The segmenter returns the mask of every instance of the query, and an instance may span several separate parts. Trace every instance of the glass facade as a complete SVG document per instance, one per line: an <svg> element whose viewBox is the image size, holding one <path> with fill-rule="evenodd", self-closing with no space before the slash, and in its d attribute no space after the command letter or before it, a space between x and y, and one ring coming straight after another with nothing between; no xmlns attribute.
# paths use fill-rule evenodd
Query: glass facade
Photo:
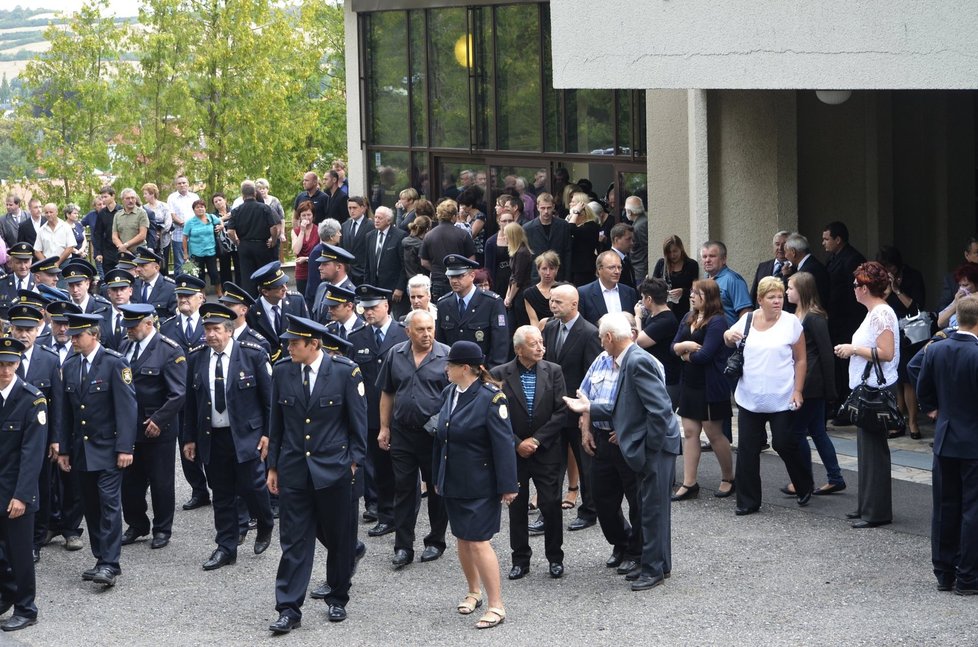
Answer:
<svg viewBox="0 0 978 647"><path fill-rule="evenodd" d="M622 198L645 185L645 91L621 90L555 90L552 83L549 2L368 12L359 14L362 49L365 135L371 198L374 205L393 206L401 189L412 186L429 199L458 194L468 177L487 192L486 204L493 204L495 194L519 175L537 192L559 190L558 169L566 169L572 181L589 177L597 194L604 199L608 185L615 183Z"/></svg>

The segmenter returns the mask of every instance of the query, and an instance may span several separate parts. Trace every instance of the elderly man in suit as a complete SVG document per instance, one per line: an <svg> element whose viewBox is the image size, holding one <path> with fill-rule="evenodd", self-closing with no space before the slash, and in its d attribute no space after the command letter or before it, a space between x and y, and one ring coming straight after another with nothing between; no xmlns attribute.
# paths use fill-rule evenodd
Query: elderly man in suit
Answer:
<svg viewBox="0 0 978 647"><path fill-rule="evenodd" d="M975 416L974 404L978 396L978 297L970 296L960 300L957 309L959 328L948 339L934 343L926 351L916 388L920 405L936 423L934 445L933 480L932 554L933 569L938 581L938 590L955 592L960 595L978 595L978 420Z"/></svg>
<svg viewBox="0 0 978 647"><path fill-rule="evenodd" d="M756 269L754 279L750 288L750 295L751 303L756 304L757 287L762 279L768 276L781 276L786 285L786 278L782 273L782 269L786 266L785 243L791 232L784 230L776 232L772 240L772 245L774 254L774 258L759 263Z"/></svg>
<svg viewBox="0 0 978 647"><path fill-rule="evenodd" d="M793 233L785 240L785 256L789 264L782 272L785 282L788 277L797 272L809 272L814 278L821 303L826 304L829 298L830 278L827 269L816 257L812 255L808 239L801 234Z"/></svg>
<svg viewBox="0 0 978 647"><path fill-rule="evenodd" d="M595 325L605 313L632 312L638 300L638 295L634 287L620 282L623 266L623 262L618 252L609 250L598 255L596 262L597 280L582 286L579 291L579 309L584 318Z"/></svg>
<svg viewBox="0 0 978 647"><path fill-rule="evenodd" d="M614 399L604 402L591 402L579 391L576 398L564 398L571 409L595 421L610 421L617 434L617 441L627 465L639 475L643 545L640 575L630 584L633 591L647 590L659 585L671 572L671 525L670 490L675 471L675 459L680 449L680 429L666 389L663 366L656 359L633 343L631 326L623 313L612 313L602 318L598 327L602 345L620 369Z"/></svg>
<svg viewBox="0 0 978 647"><path fill-rule="evenodd" d="M571 394L576 393L587 370L601 351L597 328L591 323L582 317L578 309L578 290L571 284L556 286L551 290L550 307L554 316L544 325L543 334L545 349L544 359L557 364L561 367L567 392ZM581 473L579 486L582 502L576 517L567 528L573 531L580 530L594 525L596 521L596 511L592 500L590 486L590 457L581 451L581 435L578 428L579 416L568 411L563 430L562 452L565 456L569 446ZM609 565L616 567L620 565L621 558ZM543 524L541 519L533 524Z"/></svg>
<svg viewBox="0 0 978 647"><path fill-rule="evenodd" d="M379 207L375 212L373 221L374 229L366 234L366 283L392 291L391 302L392 315L398 318L407 312L409 303L405 297L407 290L407 278L404 271L402 250L400 244L405 236L404 232L393 224L393 214L388 207Z"/></svg>
<svg viewBox="0 0 978 647"><path fill-rule="evenodd" d="M532 552L529 544L528 519L529 479L533 479L537 492L537 503L544 520L545 551L549 566L549 573L552 578L561 578L564 573L562 542L562 516L560 499L562 458L565 453L561 436L566 424L566 406L562 399L566 392L563 375L559 365L544 360L544 340L536 326L526 325L516 329L513 340L516 359L491 370L493 377L502 382L502 388L511 406L512 425L516 438L517 474L520 485L518 497L509 508L510 538L513 565L508 576L510 580L520 579L529 573Z"/></svg>

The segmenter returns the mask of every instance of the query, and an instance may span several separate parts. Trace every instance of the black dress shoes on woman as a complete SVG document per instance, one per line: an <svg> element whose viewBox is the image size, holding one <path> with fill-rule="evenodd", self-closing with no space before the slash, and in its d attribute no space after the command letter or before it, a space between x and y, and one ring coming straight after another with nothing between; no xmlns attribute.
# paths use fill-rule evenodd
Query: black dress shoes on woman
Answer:
<svg viewBox="0 0 978 647"><path fill-rule="evenodd" d="M683 484L680 489L684 489L685 491L681 493L676 493L671 496L671 501L675 502L680 501L697 498L700 491L699 483L695 483L691 485Z"/></svg>
<svg viewBox="0 0 978 647"><path fill-rule="evenodd" d="M283 613L277 620L268 627L270 631L276 634L284 634L288 633L292 630L301 627L301 623L300 619L291 616Z"/></svg>
<svg viewBox="0 0 978 647"><path fill-rule="evenodd" d="M735 481L732 479L721 479L721 483L726 483L730 485L730 487L727 491L718 490L714 493L714 497L719 498L726 498L730 496L735 493L736 489Z"/></svg>

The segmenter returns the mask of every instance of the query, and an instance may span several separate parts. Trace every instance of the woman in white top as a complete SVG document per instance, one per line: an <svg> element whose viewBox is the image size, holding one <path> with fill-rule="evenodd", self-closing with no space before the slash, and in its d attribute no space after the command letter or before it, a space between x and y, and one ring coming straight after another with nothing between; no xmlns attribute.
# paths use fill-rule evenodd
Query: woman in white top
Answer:
<svg viewBox="0 0 978 647"><path fill-rule="evenodd" d="M801 323L794 315L783 311L784 285L779 277L764 277L757 287L757 298L760 308L754 312L744 348L743 374L735 390L735 400L738 406L739 439L736 466L737 516L755 513L761 506L760 451L766 440L765 424L770 423L773 447L784 463L798 498L798 504L803 506L809 503L814 487L811 465L802 460L797 446L798 439L791 429L792 412L803 404L803 390L807 367L805 340ZM747 314L724 333L724 342L731 347L736 346L744 336Z"/></svg>
<svg viewBox="0 0 978 647"><path fill-rule="evenodd" d="M899 351L898 340L898 319L893 309L886 303L885 295L890 283L890 278L884 266L876 262L866 262L855 269L853 288L857 301L868 309L868 314L854 334L851 343L837 345L834 350L837 357L849 360L849 388L855 388L861 383L863 374L875 348L884 376L884 386L894 389L898 378ZM858 506L855 512L846 514L848 518L854 519L853 528L871 528L889 524L892 520L892 505L890 453L886 431L874 431L857 428L858 482ZM871 372L872 386L877 386L877 381Z"/></svg>

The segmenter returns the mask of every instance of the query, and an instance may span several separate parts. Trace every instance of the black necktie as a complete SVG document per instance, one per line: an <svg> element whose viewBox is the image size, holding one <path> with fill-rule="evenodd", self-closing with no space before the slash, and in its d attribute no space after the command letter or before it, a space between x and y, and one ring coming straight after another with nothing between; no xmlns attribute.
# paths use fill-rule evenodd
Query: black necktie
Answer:
<svg viewBox="0 0 978 647"><path fill-rule="evenodd" d="M27 370L25 366L26 358L22 358L21 362L20 362L16 371L16 375L24 380L26 375L26 370Z"/></svg>
<svg viewBox="0 0 978 647"><path fill-rule="evenodd" d="M351 241L356 237L358 226L358 221L354 220L352 224L352 228Z"/></svg>
<svg viewBox="0 0 978 647"><path fill-rule="evenodd" d="M222 414L226 409L226 402L225 383L223 365L223 353L215 353L216 360L214 386L215 396L215 410Z"/></svg>
<svg viewBox="0 0 978 647"><path fill-rule="evenodd" d="M305 365L303 371L304 375L303 380L303 384L305 389L305 393L307 397L311 397L311 391L312 387L311 382L311 366Z"/></svg>
<svg viewBox="0 0 978 647"><path fill-rule="evenodd" d="M465 302L460 296L458 299L458 307L459 319L463 318L465 313Z"/></svg>
<svg viewBox="0 0 978 647"><path fill-rule="evenodd" d="M130 364L134 364L138 358L139 352L139 341L134 342L134 347L130 363Z"/></svg>
<svg viewBox="0 0 978 647"><path fill-rule="evenodd" d="M118 339L123 335L122 328L122 323L123 315L119 312L116 317L115 328L115 334Z"/></svg>
<svg viewBox="0 0 978 647"><path fill-rule="evenodd" d="M383 332L381 328L375 328L375 337L378 349L380 348L384 340L384 336Z"/></svg>
<svg viewBox="0 0 978 647"><path fill-rule="evenodd" d="M82 360L81 373L81 382L83 387L88 381L89 367L89 363L87 359L83 358Z"/></svg>
<svg viewBox="0 0 978 647"><path fill-rule="evenodd" d="M193 330L191 324L191 318L187 317L186 320L184 332L186 340L189 344L193 342Z"/></svg>
<svg viewBox="0 0 978 647"><path fill-rule="evenodd" d="M280 309L278 305L276 305L272 308L274 316L274 327L276 334L281 334L281 318Z"/></svg>
<svg viewBox="0 0 978 647"><path fill-rule="evenodd" d="M144 304L148 301L149 287L148 283L144 283L142 287L141 296L141 300Z"/></svg>

